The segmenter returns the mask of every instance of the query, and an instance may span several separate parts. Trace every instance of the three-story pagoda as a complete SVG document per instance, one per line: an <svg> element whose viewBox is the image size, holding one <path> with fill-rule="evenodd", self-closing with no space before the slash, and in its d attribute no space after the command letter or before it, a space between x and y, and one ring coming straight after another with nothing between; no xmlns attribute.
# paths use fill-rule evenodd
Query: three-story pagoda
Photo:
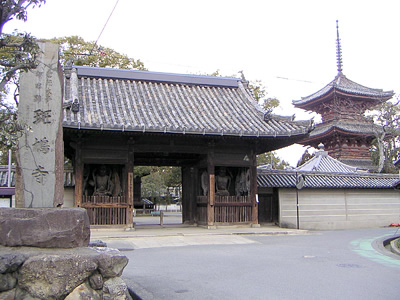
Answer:
<svg viewBox="0 0 400 300"><path fill-rule="evenodd" d="M348 79L342 72L342 65L341 48L339 36L338 25L337 26L337 75L333 80L320 90L306 97L302 97L301 100L293 100L292 102L295 107L321 114L322 122L316 125L315 130L311 132L309 136L300 142L302 145L309 145L316 148L321 143L323 143L330 156L344 163L363 169L373 169L370 153L370 147L375 135L380 129L364 116L365 111L389 100L394 95L393 91L384 91L380 89L368 88Z"/></svg>

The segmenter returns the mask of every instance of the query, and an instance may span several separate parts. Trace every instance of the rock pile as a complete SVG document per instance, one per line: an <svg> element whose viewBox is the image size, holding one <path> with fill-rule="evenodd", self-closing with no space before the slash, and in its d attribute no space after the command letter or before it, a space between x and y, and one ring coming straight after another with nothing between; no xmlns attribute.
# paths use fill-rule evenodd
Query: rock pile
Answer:
<svg viewBox="0 0 400 300"><path fill-rule="evenodd" d="M70 247L71 244L88 245L89 241L86 231L87 215L85 210L77 209L40 209L33 213L28 209L22 209L16 213L14 209L0 209L0 299L65 299L69 300L84 299L131 299L126 285L120 277L129 260L117 250L104 247ZM23 233L35 234L34 223L39 220L37 230L47 231L51 241L46 243L42 237L35 239L33 235L29 238ZM63 218L57 218L58 210L63 216L68 210L71 218L64 218L64 224L56 224L49 221L53 219L62 222ZM68 242L60 238L56 238L51 229L57 227ZM13 218L9 215L13 210L17 217ZM39 247L31 247L37 239ZM73 232L68 233L66 229L68 226ZM74 224L82 224L79 230ZM18 218L25 226L17 223ZM48 230L42 223L48 224ZM72 235L78 238L71 240ZM29 210L25 215L23 210ZM52 247L46 247L48 243ZM41 236L47 235L43 232ZM55 247L62 244L60 248ZM8 226L12 224L17 226Z"/></svg>

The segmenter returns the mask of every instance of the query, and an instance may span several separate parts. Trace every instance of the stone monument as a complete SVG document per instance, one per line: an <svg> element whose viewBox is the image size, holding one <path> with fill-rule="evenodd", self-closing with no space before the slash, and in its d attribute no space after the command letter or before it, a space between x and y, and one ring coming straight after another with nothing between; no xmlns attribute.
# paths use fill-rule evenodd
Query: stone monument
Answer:
<svg viewBox="0 0 400 300"><path fill-rule="evenodd" d="M16 206L32 208L59 207L63 204L63 168L64 160L62 118L62 73L58 58L59 49L57 45L46 42L39 42L39 46L42 52L38 57L38 64L37 68L21 74L20 81L20 99L18 115L19 123L25 127L18 144L18 156L16 194Z"/></svg>

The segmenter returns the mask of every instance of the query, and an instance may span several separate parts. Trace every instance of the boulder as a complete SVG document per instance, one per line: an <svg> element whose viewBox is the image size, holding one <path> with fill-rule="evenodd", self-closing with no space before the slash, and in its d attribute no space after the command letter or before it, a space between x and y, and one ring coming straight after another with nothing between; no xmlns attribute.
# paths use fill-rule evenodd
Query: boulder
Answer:
<svg viewBox="0 0 400 300"><path fill-rule="evenodd" d="M131 299L126 285L120 276L124 268L128 262L127 258L115 249L100 247L101 248L86 247L61 249L53 248L23 247L6 247L0 245L0 299L13 299L34 300L47 299L51 300L62 299L74 300L85 299Z"/></svg>
<svg viewBox="0 0 400 300"><path fill-rule="evenodd" d="M43 298L34 297L31 295L26 291L22 289L18 288L16 288L15 294L15 298L13 299L20 300L43 300Z"/></svg>
<svg viewBox="0 0 400 300"><path fill-rule="evenodd" d="M101 274L104 278L117 277L121 275L125 267L129 262L128 258L117 250L109 249L111 248L107 248L103 251L99 250L96 250L102 253L97 257L98 268Z"/></svg>
<svg viewBox="0 0 400 300"><path fill-rule="evenodd" d="M96 270L89 278L89 283L91 288L95 290L102 290L104 283L102 275L98 272Z"/></svg>
<svg viewBox="0 0 400 300"><path fill-rule="evenodd" d="M0 299L5 300L12 300L19 299L16 296L16 290L14 287L14 289L3 292L0 292Z"/></svg>
<svg viewBox="0 0 400 300"><path fill-rule="evenodd" d="M128 288L125 282L119 277L115 277L109 279L104 282L103 293L103 300L132 300L132 298L129 293Z"/></svg>
<svg viewBox="0 0 400 300"><path fill-rule="evenodd" d="M17 282L16 275L13 273L3 273L5 274L0 274L0 292L2 292L10 290L16 287Z"/></svg>
<svg viewBox="0 0 400 300"><path fill-rule="evenodd" d="M103 299L102 294L102 292L98 292L92 289L91 288L87 282L84 282L73 290L64 300L85 300L89 299L92 300L99 300Z"/></svg>
<svg viewBox="0 0 400 300"><path fill-rule="evenodd" d="M0 273L10 273L16 271L23 263L27 258L24 254L16 253L3 253L1 254L0 255Z"/></svg>
<svg viewBox="0 0 400 300"><path fill-rule="evenodd" d="M82 283L97 269L97 265L93 259L85 255L83 256L75 254L57 255L42 254L28 258L19 270L18 284L21 289L28 291L29 294L40 299L59 299L66 296Z"/></svg>
<svg viewBox="0 0 400 300"><path fill-rule="evenodd" d="M88 216L85 209L77 208L48 208L32 209L0 208L0 245L12 247L17 246L28 246L46 248L64 248L85 247L89 245L90 235L90 225Z"/></svg>

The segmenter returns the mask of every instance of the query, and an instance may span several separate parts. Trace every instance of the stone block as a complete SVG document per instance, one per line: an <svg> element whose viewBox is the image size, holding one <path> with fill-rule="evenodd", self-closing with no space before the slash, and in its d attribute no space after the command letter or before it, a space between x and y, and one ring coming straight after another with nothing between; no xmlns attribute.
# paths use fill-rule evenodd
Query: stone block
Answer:
<svg viewBox="0 0 400 300"><path fill-rule="evenodd" d="M117 277L121 275L125 267L129 261L127 257L116 250L110 250L108 247L107 250L100 254L97 258L98 268L101 274L104 278Z"/></svg>
<svg viewBox="0 0 400 300"><path fill-rule="evenodd" d="M89 257L85 255L83 256L75 254L57 255L48 255L44 254L31 257L25 261L19 271L18 284L21 289L28 291L29 294L40 299L61 299L66 296L71 292L79 285L83 283L97 268L97 264Z"/></svg>
<svg viewBox="0 0 400 300"><path fill-rule="evenodd" d="M100 293L92 289L91 288L87 282L84 282L73 290L64 300L88 300L86 299L95 300L100 300L104 297L102 297L102 293Z"/></svg>
<svg viewBox="0 0 400 300"><path fill-rule="evenodd" d="M16 296L16 290L14 287L14 289L3 292L0 292L0 299L5 300L12 300L19 299Z"/></svg>
<svg viewBox="0 0 400 300"><path fill-rule="evenodd" d="M5 274L0 274L0 292L7 291L12 289L16 287L17 281L16 277L14 273L3 273Z"/></svg>
<svg viewBox="0 0 400 300"><path fill-rule="evenodd" d="M115 277L109 279L104 282L103 293L103 299L106 300L132 300L132 298L129 293L128 288L125 282L119 277Z"/></svg>
<svg viewBox="0 0 400 300"><path fill-rule="evenodd" d="M56 299L81 300L94 299L131 299L125 283L120 277L113 277L113 275L120 276L128 261L118 250L104 247L96 248L88 247L70 248L66 249L29 247L6 247L0 245L0 267L2 271L0 275L0 299L21 299L25 300Z"/></svg>
<svg viewBox="0 0 400 300"><path fill-rule="evenodd" d="M92 274L89 278L89 283L91 288L95 290L102 290L104 283L102 275L98 272L96 270L96 272Z"/></svg>
<svg viewBox="0 0 400 300"><path fill-rule="evenodd" d="M64 248L85 247L89 245L90 237L90 225L88 216L85 209L77 208L53 208L31 209L0 208L0 245L11 247L18 246L26 246L46 248Z"/></svg>
<svg viewBox="0 0 400 300"><path fill-rule="evenodd" d="M23 263L27 258L25 255L18 253L2 253L4 254L0 254L0 273L8 273L15 272Z"/></svg>

